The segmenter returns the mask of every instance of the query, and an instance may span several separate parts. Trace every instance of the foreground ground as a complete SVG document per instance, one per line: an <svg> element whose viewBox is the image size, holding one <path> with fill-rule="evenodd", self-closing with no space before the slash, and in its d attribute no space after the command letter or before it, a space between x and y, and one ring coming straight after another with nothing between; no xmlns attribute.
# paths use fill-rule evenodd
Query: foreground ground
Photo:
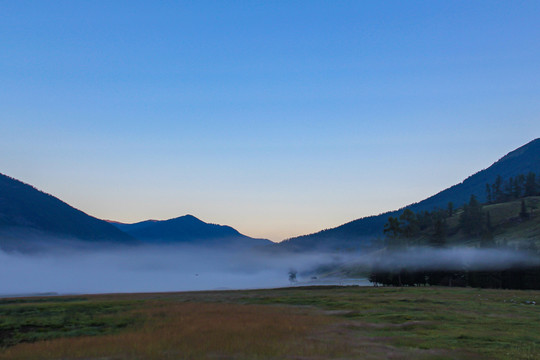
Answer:
<svg viewBox="0 0 540 360"><path fill-rule="evenodd" d="M455 288L383 288L361 287L319 287L268 290L112 295L11 299L0 299L0 359L514 359L540 359L540 291L487 290Z"/></svg>

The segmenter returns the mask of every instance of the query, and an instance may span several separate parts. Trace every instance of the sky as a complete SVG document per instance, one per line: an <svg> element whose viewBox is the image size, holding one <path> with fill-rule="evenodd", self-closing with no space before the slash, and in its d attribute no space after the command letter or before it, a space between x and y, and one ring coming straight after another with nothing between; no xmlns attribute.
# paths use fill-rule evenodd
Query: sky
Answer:
<svg viewBox="0 0 540 360"><path fill-rule="evenodd" d="M252 1L0 1L0 172L30 184L95 217L125 222L172 218L190 213L206 222L230 225L248 236L267 238L276 241L329 228L366 216L393 210L424 199L488 166L510 151L540 136L540 1Z"/></svg>

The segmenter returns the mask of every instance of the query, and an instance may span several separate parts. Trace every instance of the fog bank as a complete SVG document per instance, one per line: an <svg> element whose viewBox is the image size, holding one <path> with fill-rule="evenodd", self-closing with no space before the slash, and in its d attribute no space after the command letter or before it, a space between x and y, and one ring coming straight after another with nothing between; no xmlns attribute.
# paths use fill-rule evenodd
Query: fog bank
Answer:
<svg viewBox="0 0 540 360"><path fill-rule="evenodd" d="M231 289L264 288L289 286L289 272L292 268L298 272L298 281L302 280L302 272L329 261L329 254L273 254L255 251L182 246L140 246L88 251L75 250L27 254L0 251L0 270L3 275L0 285L0 295L54 292L62 294L88 293L147 292Z"/></svg>
<svg viewBox="0 0 540 360"><path fill-rule="evenodd" d="M0 251L0 269L2 276L0 295L46 293L53 292L61 294L180 291L227 289L252 289L290 286L289 273L292 269L297 275L295 285L330 285L334 284L351 285L368 285L367 281L359 279L332 278L324 274L344 274L339 269L355 268L357 274L364 271L366 275L374 268L378 270L468 270L495 270L513 267L540 265L537 255L520 251L495 249L457 248L442 249L426 248L410 248L406 250L378 251L371 253L344 253L340 254L323 252L311 253L264 252L264 251L170 245L155 246L139 246L93 250L76 248L28 254Z"/></svg>
<svg viewBox="0 0 540 360"><path fill-rule="evenodd" d="M509 249L485 248L471 248L463 247L445 248L416 247L403 250L392 250L379 253L375 256L369 257L365 263L370 267L375 266L380 270L386 270L390 271L402 269L413 270L473 270L481 271L500 270L518 267L523 267L536 266L540 265L540 260L537 255L529 252Z"/></svg>

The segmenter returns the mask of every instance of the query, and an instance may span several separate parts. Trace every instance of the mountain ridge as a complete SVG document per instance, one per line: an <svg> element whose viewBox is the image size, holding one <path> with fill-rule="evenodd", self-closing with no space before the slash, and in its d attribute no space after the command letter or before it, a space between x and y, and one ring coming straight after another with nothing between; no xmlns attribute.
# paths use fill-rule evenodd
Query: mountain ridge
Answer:
<svg viewBox="0 0 540 360"><path fill-rule="evenodd" d="M126 224L114 221L101 220L71 206L58 198L22 181L0 173L0 248L6 250L28 252L67 247L89 248L99 245L140 245L146 243L158 244L187 243L194 245L238 245L244 247L272 244L269 240L252 238L242 234L230 226L206 223L190 214L167 220L148 220L133 224Z"/></svg>
<svg viewBox="0 0 540 360"><path fill-rule="evenodd" d="M531 171L540 174L540 137L506 154L487 168L481 170L468 177L461 182L437 193L421 201L407 205L397 210L393 210L376 215L369 216L350 221L334 228L322 230L314 233L286 239L275 246L296 250L304 250L310 247L338 247L342 248L363 246L375 238L382 235L382 230L389 216L396 216L407 208L415 212L426 210L430 211L437 207L444 208L451 200L457 208L468 201L471 195L475 195L482 203L486 201L485 183L492 183L498 174L505 179L514 176Z"/></svg>
<svg viewBox="0 0 540 360"><path fill-rule="evenodd" d="M106 222L87 214L80 210L73 207L52 195L39 190L35 187L16 179L0 173L0 245L9 243L11 247L17 248L18 241L27 235L36 239L41 236L54 237L92 242L114 242L124 244L133 244L137 242L134 238Z"/></svg>
<svg viewBox="0 0 540 360"><path fill-rule="evenodd" d="M222 225L205 222L190 214L187 214L182 216L166 220L147 220L131 224L119 223L113 223L114 226L136 238L148 243L206 243L227 244L233 242L249 241L256 245L272 244L269 240L252 238L240 233L235 229L227 225Z"/></svg>

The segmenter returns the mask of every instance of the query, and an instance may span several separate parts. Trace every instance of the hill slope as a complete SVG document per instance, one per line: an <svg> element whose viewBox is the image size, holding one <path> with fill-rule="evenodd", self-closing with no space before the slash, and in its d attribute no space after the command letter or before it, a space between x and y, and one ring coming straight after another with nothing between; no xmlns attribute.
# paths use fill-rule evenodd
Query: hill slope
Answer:
<svg viewBox="0 0 540 360"><path fill-rule="evenodd" d="M530 196L499 203L482 205L485 222L485 214L489 213L490 219L490 225L493 238L488 241L495 247L528 248L533 244L537 248L540 244L540 196ZM473 235L464 232L463 227L460 223L460 219L464 209L457 209L452 216L445 219L446 229L445 245L449 247L456 246L465 246L480 247L483 240L481 234ZM425 245L429 244L433 233L433 229L429 228L407 240L412 246ZM526 204L526 208L529 214L526 220L520 217L522 201Z"/></svg>
<svg viewBox="0 0 540 360"><path fill-rule="evenodd" d="M246 245L248 246L272 244L269 240L251 238L240 233L232 227L228 226L206 223L191 215L187 215L163 221L149 220L133 224L113 223L116 227L136 238L149 243L187 243L195 245L207 244L224 245Z"/></svg>
<svg viewBox="0 0 540 360"><path fill-rule="evenodd" d="M88 242L136 243L135 239L108 223L88 215L81 211L74 208L55 197L40 191L29 185L0 173L0 247L15 249L25 246L24 241L31 239L35 241L54 241L54 238L69 240L80 240Z"/></svg>
<svg viewBox="0 0 540 360"><path fill-rule="evenodd" d="M536 139L509 153L489 167L469 177L462 182L438 193L420 202L406 206L415 212L426 210L432 210L437 207L442 208L446 207L449 202L453 202L455 207L460 207L469 200L470 195L474 194L483 203L486 198L485 187L486 183L493 183L499 174L503 179L530 172L540 174L540 139ZM307 250L313 248L331 248L356 247L364 245L372 239L382 235L382 230L389 217L398 215L402 210L397 210L374 216L367 217L355 220L335 228L324 230L313 234L292 238L279 243L279 247L296 250Z"/></svg>

